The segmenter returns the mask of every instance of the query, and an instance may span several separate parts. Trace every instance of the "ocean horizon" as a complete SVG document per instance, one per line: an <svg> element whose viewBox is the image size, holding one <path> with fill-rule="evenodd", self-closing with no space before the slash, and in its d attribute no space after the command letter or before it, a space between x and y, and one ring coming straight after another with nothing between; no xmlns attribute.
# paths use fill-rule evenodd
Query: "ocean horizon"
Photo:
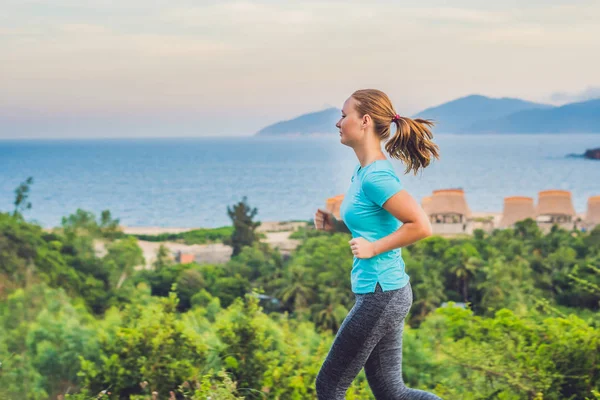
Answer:
<svg viewBox="0 0 600 400"><path fill-rule="evenodd" d="M73 213L79 208L94 212L97 216L107 208L124 226L189 227L217 227L231 224L226 209L246 197L249 204L259 210L256 219L264 221L310 220L317 207L324 207L326 198L345 192L357 161L351 149L340 144L337 136L314 135L287 137L233 136L215 137L73 139L0 139L0 211L13 211L15 188L29 176L34 178L30 196L32 207L24 215L46 227L60 226L61 218ZM502 212L503 197L519 195L536 199L540 190L559 189L571 191L577 213L585 213L588 196L600 195L600 162L567 156L600 146L600 134L522 134L506 135L436 134L435 139L441 150L441 158L417 176L405 175L402 163L393 159L393 164L406 189L419 201L438 188L463 188L471 210L478 212Z"/></svg>

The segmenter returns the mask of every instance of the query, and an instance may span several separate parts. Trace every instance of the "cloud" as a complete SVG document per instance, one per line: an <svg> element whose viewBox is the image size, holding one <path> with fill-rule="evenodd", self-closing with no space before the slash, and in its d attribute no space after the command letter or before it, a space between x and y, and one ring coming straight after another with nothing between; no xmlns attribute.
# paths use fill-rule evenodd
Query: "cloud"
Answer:
<svg viewBox="0 0 600 400"><path fill-rule="evenodd" d="M598 45L600 4L586 1L533 0L527 4L513 0L492 3L475 0L420 0L381 0L368 3L358 0L290 1L169 0L53 0L0 0L5 6L0 17L0 109L14 107L67 114L120 115L148 113L214 115L224 108L249 117L265 118L265 124L282 116L293 117L326 102L339 107L347 95L359 87L376 87L389 92L397 108L409 113L474 91L494 96L548 97L549 87L573 88L599 84L600 55L590 50Z"/></svg>
<svg viewBox="0 0 600 400"><path fill-rule="evenodd" d="M554 103L564 104L567 103L583 101L600 98L600 87L595 87L591 86L580 92L576 93L556 92L550 96L550 100Z"/></svg>
<svg viewBox="0 0 600 400"><path fill-rule="evenodd" d="M309 2L289 1L284 3L232 2L226 2L205 6L180 7L167 10L162 16L165 21L180 23L190 27L212 26L233 27L241 25L254 27L259 30L266 25L290 28L296 26L316 26L323 24L344 27L356 23L377 24L390 23L390 28L397 24L419 22L491 23L499 23L506 22L512 14L506 12L490 11L452 7L405 7L400 4L372 3L352 3L343 5L337 2Z"/></svg>
<svg viewBox="0 0 600 400"><path fill-rule="evenodd" d="M63 24L56 27L59 31L69 34L80 35L97 35L112 34L111 30L105 26L92 24L78 23L72 23L68 24Z"/></svg>
<svg viewBox="0 0 600 400"><path fill-rule="evenodd" d="M462 23L479 24L500 23L507 22L511 16L511 12L501 11L493 11L472 9L453 7L421 7L419 8L401 8L401 15L405 18L413 18L421 20L426 20L432 22L445 22Z"/></svg>

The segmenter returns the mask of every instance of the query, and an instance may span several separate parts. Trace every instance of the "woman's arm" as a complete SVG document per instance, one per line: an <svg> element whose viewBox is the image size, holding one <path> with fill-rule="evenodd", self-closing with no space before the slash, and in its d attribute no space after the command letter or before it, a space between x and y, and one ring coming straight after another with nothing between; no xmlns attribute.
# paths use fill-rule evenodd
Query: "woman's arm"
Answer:
<svg viewBox="0 0 600 400"><path fill-rule="evenodd" d="M320 230L324 230L330 232L338 232L351 233L344 222L342 220L338 220L330 211L322 209L318 209L314 217L314 221L315 229Z"/></svg>
<svg viewBox="0 0 600 400"><path fill-rule="evenodd" d="M387 236L373 242L375 249L376 255L398 248L407 246L431 235L432 231L431 225L427 216L423 209L416 201L406 190L402 190L390 198L382 207L399 220L404 223L398 230Z"/></svg>
<svg viewBox="0 0 600 400"><path fill-rule="evenodd" d="M383 208L399 220L404 224L396 231L374 242L369 242L363 238L352 239L350 242L353 252L357 258L370 258L382 253L398 248L407 246L431 235L432 231L431 225L427 216L421 207L411 195L405 190L401 190L383 204Z"/></svg>

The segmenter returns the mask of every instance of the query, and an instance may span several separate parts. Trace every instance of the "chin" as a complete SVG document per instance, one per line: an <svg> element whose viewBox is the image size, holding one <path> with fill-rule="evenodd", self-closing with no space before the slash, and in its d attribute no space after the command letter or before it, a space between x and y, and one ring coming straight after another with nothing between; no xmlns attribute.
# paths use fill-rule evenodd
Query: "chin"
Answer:
<svg viewBox="0 0 600 400"><path fill-rule="evenodd" d="M343 135L340 135L340 143L344 145L348 146L348 142L347 144L346 139Z"/></svg>
<svg viewBox="0 0 600 400"><path fill-rule="evenodd" d="M352 147L352 145L351 144L346 142L344 139L340 139L340 143L348 147Z"/></svg>

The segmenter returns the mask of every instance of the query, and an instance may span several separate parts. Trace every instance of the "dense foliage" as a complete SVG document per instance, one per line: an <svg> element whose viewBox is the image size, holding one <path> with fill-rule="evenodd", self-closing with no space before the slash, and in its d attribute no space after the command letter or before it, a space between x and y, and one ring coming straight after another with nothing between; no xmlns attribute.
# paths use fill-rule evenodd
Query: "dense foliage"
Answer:
<svg viewBox="0 0 600 400"><path fill-rule="evenodd" d="M224 265L174 264L163 250L152 270L134 270L144 260L136 238L123 235L108 211L97 220L91 213L80 210L63 220L61 227L50 233L23 218L24 206L11 213L0 213L0 399L34 400L64 398L76 400L97 398L124 399L315 399L314 380L335 333L354 301L348 282L352 258L346 233L325 234L307 230L297 234L303 244L288 258L253 238L252 209L237 210L247 230L237 233L252 242ZM434 236L402 250L414 293L414 303L405 333L404 378L408 385L433 391L445 399L600 399L600 226L588 233L570 232L555 228L545 236L530 219L513 228L487 234L479 230L470 238L450 239ZM373 399L362 371L348 392L347 399ZM107 253L99 257L95 244L104 242Z"/></svg>

